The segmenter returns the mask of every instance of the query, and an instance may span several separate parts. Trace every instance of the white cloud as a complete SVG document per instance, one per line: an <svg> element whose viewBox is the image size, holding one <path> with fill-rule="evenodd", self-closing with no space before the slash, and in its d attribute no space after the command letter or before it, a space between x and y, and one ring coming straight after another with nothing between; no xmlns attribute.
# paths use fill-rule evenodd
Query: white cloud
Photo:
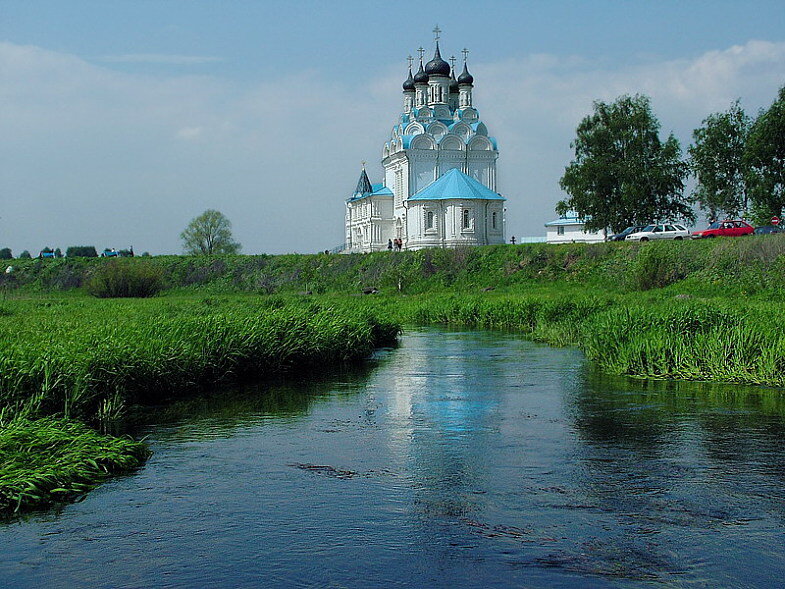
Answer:
<svg viewBox="0 0 785 589"><path fill-rule="evenodd" d="M179 232L191 218L208 208L217 208L229 216L245 252L319 251L338 244L343 238L343 200L356 182L361 160L370 160L369 173L378 181L380 151L400 107L401 70L391 65L386 74L357 86L331 81L314 70L247 86L210 76L146 76L115 71L107 65L94 65L76 56L0 42L0 196L0 246L35 251L46 245L134 246L138 251L179 252ZM754 41L682 60L659 61L649 56L638 65L616 68L579 57L534 55L524 60L469 64L476 80L475 102L500 145L499 188L509 199L508 235L541 235L561 194L556 183L572 155L569 148L578 121L590 111L593 99L611 100L622 93L648 93L665 132L674 131L685 146L693 129L709 113L726 108L738 96L750 113L770 103L785 80L785 43Z"/></svg>
<svg viewBox="0 0 785 589"><path fill-rule="evenodd" d="M176 135L180 138L186 140L194 140L199 138L202 134L202 127L182 127L177 131Z"/></svg>

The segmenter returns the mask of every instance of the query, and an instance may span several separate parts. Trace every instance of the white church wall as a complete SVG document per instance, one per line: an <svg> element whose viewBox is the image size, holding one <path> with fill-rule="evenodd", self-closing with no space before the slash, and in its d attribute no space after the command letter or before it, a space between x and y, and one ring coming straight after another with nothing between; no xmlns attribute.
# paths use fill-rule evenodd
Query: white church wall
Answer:
<svg viewBox="0 0 785 589"><path fill-rule="evenodd" d="M468 163L468 175L474 178L484 185L488 186L490 177L489 172L489 163L484 161L470 160Z"/></svg>
<svg viewBox="0 0 785 589"><path fill-rule="evenodd" d="M440 150L438 158L438 175L441 176L452 169L457 169L462 172L465 167L466 159L466 153L459 150L446 149L444 150Z"/></svg>
<svg viewBox="0 0 785 589"><path fill-rule="evenodd" d="M435 171L436 165L436 157L434 152L427 154L413 154L411 166L413 171L412 178L415 183L407 197L414 194L431 183L436 179Z"/></svg>

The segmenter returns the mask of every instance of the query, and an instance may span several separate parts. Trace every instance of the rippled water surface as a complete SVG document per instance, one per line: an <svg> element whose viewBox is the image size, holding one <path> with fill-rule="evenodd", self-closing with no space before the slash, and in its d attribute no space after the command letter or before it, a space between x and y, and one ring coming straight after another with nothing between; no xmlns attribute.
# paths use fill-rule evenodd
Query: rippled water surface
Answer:
<svg viewBox="0 0 785 589"><path fill-rule="evenodd" d="M785 406L778 391L612 379L592 374L578 351L540 346L510 334L425 330L406 333L399 348L383 352L362 370L224 394L150 412L135 433L148 436L155 454L141 472L109 482L77 504L0 526L0 587L257 587L261 586L410 587L774 587L785 574L785 451Z"/></svg>

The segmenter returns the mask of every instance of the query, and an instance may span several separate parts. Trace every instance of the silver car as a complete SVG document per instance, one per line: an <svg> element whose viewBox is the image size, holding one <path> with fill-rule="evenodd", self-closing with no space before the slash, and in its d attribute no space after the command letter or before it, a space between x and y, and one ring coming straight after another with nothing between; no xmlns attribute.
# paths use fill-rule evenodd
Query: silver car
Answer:
<svg viewBox="0 0 785 589"><path fill-rule="evenodd" d="M690 232L683 225L677 224L657 224L650 225L638 232L630 234L626 238L627 241L637 241L644 242L652 240L663 239L682 240L690 237Z"/></svg>

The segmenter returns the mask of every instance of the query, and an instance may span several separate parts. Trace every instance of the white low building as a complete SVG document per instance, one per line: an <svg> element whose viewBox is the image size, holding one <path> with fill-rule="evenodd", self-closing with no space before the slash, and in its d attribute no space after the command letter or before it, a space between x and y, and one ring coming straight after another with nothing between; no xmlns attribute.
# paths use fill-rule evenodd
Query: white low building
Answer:
<svg viewBox="0 0 785 589"><path fill-rule="evenodd" d="M596 243L605 241L605 236L603 232L599 231L590 232L585 230L585 221L574 213L568 213L558 219L545 224L546 230L546 242L554 244L571 243Z"/></svg>

